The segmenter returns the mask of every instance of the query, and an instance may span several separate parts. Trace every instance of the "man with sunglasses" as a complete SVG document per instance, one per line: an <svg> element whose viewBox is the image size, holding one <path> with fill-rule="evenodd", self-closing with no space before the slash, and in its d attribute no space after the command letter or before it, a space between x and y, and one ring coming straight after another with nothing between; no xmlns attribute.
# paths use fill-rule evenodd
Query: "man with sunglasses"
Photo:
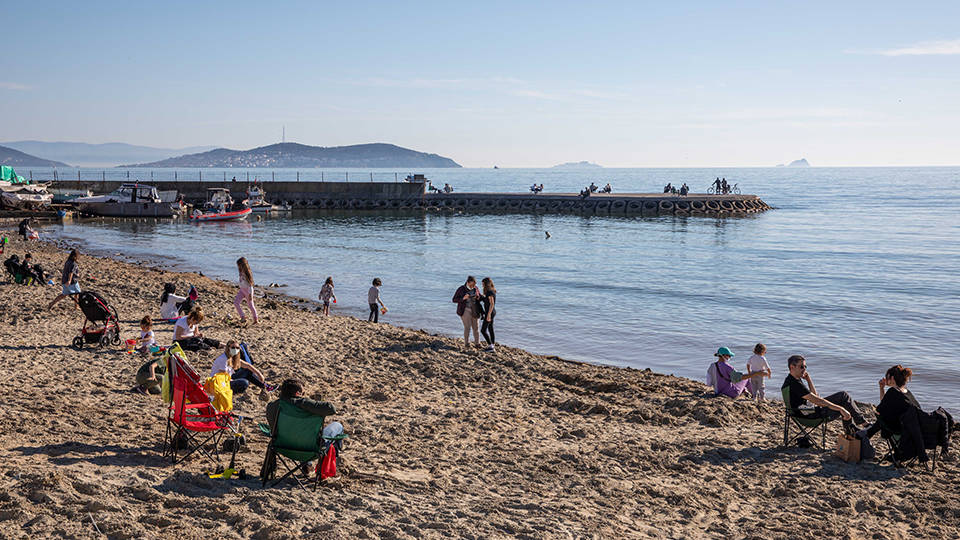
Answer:
<svg viewBox="0 0 960 540"><path fill-rule="evenodd" d="M790 388L790 408L796 409L808 402L816 407L813 413L805 416L816 418L834 418L838 416L842 418L845 426L849 424L851 420L858 426L866 425L866 420L850 395L844 391L838 392L822 398L816 393L816 388L808 371L805 358L800 355L794 355L788 358L789 373L781 388ZM801 382L806 380L806 386Z"/></svg>

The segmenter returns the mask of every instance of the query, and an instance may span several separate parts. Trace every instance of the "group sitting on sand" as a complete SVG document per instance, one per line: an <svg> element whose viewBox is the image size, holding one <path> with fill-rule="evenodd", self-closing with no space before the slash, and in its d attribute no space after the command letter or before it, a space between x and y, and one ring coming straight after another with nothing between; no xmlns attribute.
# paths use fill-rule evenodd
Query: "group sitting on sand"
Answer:
<svg viewBox="0 0 960 540"><path fill-rule="evenodd" d="M925 450L940 447L942 460L952 459L948 452L950 434L955 426L951 416L941 407L933 413L924 412L906 385L912 376L912 370L899 365L891 367L879 382L881 400L877 407L877 421L870 424L848 391L839 391L824 397L820 396L809 372L806 359L801 355L792 355L787 360L788 373L781 388L790 401L784 405L790 410L806 418L841 419L845 432L866 441L880 431L886 436L896 433L906 442L900 445L901 454L898 459L918 458L919 463L926 463L930 458ZM764 379L773 376L765 357L766 346L758 342L747 364L745 373L737 371L728 363L735 354L727 347L720 347L714 355L718 359L709 366L707 373L707 384L713 388L714 394L736 398L745 393L758 400L764 400ZM814 409L802 409L811 404Z"/></svg>

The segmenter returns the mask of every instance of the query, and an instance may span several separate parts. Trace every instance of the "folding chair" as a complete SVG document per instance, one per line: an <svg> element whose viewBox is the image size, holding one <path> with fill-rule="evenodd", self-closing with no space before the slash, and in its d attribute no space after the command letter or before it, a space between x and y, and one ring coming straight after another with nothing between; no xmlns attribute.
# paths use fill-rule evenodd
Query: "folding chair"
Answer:
<svg viewBox="0 0 960 540"><path fill-rule="evenodd" d="M171 457L172 463L177 464L195 453L200 453L216 464L220 464L219 450L224 435L238 436L241 418L229 412L218 411L211 404L211 399L204 389L197 373L187 362L183 351L176 345L168 350L167 359L172 398L168 411L165 437L163 447L163 455ZM186 442L186 454L178 458L178 448L182 442ZM211 442L215 445L212 454L204 447ZM234 460L236 451L238 444L234 444Z"/></svg>
<svg viewBox="0 0 960 540"><path fill-rule="evenodd" d="M786 448L796 443L802 438L806 437L810 440L814 447L818 447L822 450L826 450L826 433L827 425L832 419L820 417L812 417L808 414L813 412L814 408L791 408L790 403L790 387L785 387L781 389L785 408L783 446ZM817 445L814 436L819 427L821 432L821 443ZM797 428L797 434L791 436L791 424Z"/></svg>
<svg viewBox="0 0 960 540"><path fill-rule="evenodd" d="M920 460L918 454L903 461L899 456L903 454L901 447L903 436L902 432L897 431L892 428L878 416L877 421L881 427L880 433L888 448L887 452L880 460L881 463L887 460L891 461L895 468L904 468ZM931 460L931 472L935 472L938 451L937 447L934 447Z"/></svg>
<svg viewBox="0 0 960 540"><path fill-rule="evenodd" d="M325 417L315 415L303 410L288 402L280 400L278 413L264 459L261 471L262 486L266 486L275 476L277 462L283 466L286 472L269 486L274 487L288 477L293 477L301 488L307 489L297 474L298 470L306 482L312 482L314 491L321 480L318 467L312 480L308 471L303 470L305 464L312 460L317 460L318 465L326 455L330 443L347 438L345 433L336 437L326 438L321 436Z"/></svg>

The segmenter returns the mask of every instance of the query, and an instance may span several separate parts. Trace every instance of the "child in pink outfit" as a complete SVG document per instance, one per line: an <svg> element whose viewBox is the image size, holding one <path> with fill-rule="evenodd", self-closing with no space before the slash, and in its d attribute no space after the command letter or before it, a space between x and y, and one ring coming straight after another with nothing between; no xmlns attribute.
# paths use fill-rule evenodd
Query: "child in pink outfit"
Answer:
<svg viewBox="0 0 960 540"><path fill-rule="evenodd" d="M254 282L248 262L243 256L237 260L237 265L239 273L239 289L234 301L234 304L242 322L247 321L243 309L243 304L246 303L251 313L253 324L258 324L258 315L254 304L253 295L253 290Z"/></svg>

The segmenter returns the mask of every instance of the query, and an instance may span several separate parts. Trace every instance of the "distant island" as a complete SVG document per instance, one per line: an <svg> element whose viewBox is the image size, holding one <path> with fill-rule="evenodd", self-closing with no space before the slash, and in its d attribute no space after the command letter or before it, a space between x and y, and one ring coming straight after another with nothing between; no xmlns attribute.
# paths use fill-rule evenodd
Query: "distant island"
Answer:
<svg viewBox="0 0 960 540"><path fill-rule="evenodd" d="M555 169L587 169L602 168L602 166L597 164L586 161L582 161L578 162L569 162L556 165L551 168Z"/></svg>
<svg viewBox="0 0 960 540"><path fill-rule="evenodd" d="M14 167L70 167L65 163L46 159L34 156L15 149L4 146L0 146L0 165L4 165Z"/></svg>
<svg viewBox="0 0 960 540"><path fill-rule="evenodd" d="M148 163L141 163L121 166L126 167L158 168L167 167L200 168L256 168L261 167L284 168L310 168L333 167L356 168L455 168L462 167L451 159L434 154L423 153L386 143L375 143L336 147L311 146L295 143L280 143L247 150L235 150L219 148L205 152L185 155Z"/></svg>
<svg viewBox="0 0 960 540"><path fill-rule="evenodd" d="M778 164L777 167L810 167L810 165L805 158L800 158L802 159L792 161L787 165L782 164Z"/></svg>
<svg viewBox="0 0 960 540"><path fill-rule="evenodd" d="M122 163L155 161L185 154L208 151L217 146L198 146L175 149L133 145L119 142L94 144L77 142L52 142L25 140L3 143L1 144L22 152L70 163L80 167L112 167Z"/></svg>

